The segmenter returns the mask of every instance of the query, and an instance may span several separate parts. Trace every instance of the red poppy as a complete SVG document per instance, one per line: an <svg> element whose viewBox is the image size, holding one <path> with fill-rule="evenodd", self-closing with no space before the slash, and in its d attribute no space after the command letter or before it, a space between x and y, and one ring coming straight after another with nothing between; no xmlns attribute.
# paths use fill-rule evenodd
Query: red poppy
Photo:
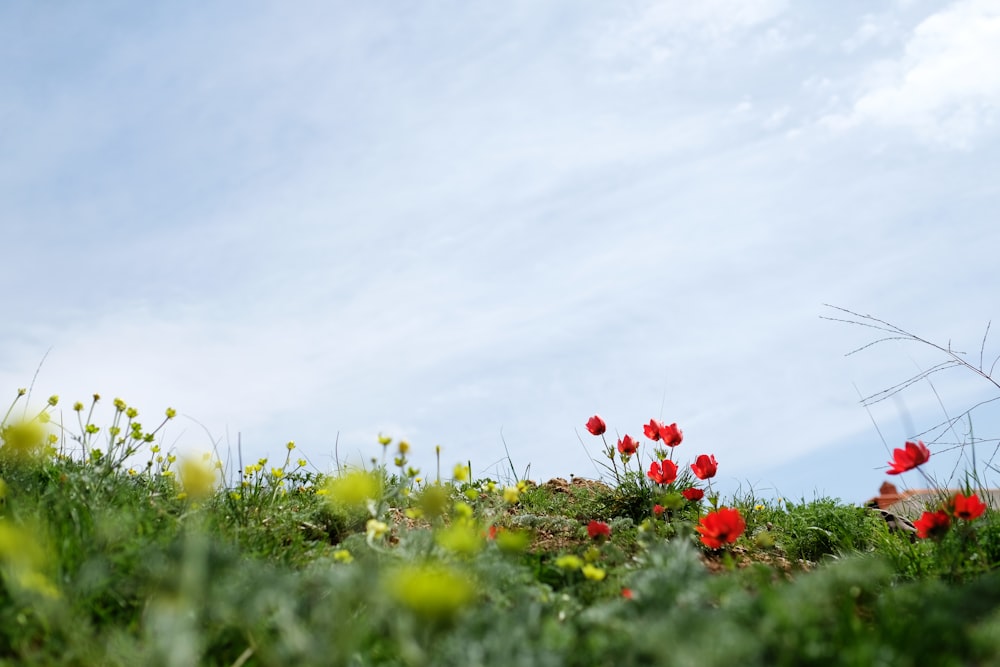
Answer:
<svg viewBox="0 0 1000 667"><path fill-rule="evenodd" d="M499 531L498 526L494 525L489 528L487 535L488 540L494 540Z"/></svg>
<svg viewBox="0 0 1000 667"><path fill-rule="evenodd" d="M623 588L621 591L621 596L626 599L630 599L629 600L633 599L633 593L631 589L629 588Z"/></svg>
<svg viewBox="0 0 1000 667"><path fill-rule="evenodd" d="M673 423L668 426L661 425L659 431L660 438L667 447L674 447L682 443L683 437L682 431L678 428L676 423Z"/></svg>
<svg viewBox="0 0 1000 667"><path fill-rule="evenodd" d="M606 523L594 520L591 520L588 524L587 528L588 536L593 539L596 539L600 537L604 537L606 538L610 537L611 531L610 526Z"/></svg>
<svg viewBox="0 0 1000 667"><path fill-rule="evenodd" d="M716 475L718 465L714 455L711 456L703 454L698 456L695 463L690 465L696 477L703 480L711 478Z"/></svg>
<svg viewBox="0 0 1000 667"><path fill-rule="evenodd" d="M718 510L710 513L703 517L696 529L701 535L701 542L711 549L719 549L723 544L735 542L744 531L746 527L745 522L737 509L729 508L721 508Z"/></svg>
<svg viewBox="0 0 1000 667"><path fill-rule="evenodd" d="M652 462L649 470L646 475L657 484L667 485L675 481L677 477L678 469L677 465L673 462L669 460L663 460L659 462Z"/></svg>
<svg viewBox="0 0 1000 667"><path fill-rule="evenodd" d="M652 418L650 422L643 427L645 436L649 439L656 441L660 440L660 436L661 430L665 428L664 424Z"/></svg>
<svg viewBox="0 0 1000 667"><path fill-rule="evenodd" d="M592 434L596 436L603 435L606 431L606 423L600 416L595 414L586 423L586 429Z"/></svg>
<svg viewBox="0 0 1000 667"><path fill-rule="evenodd" d="M946 533L950 526L950 515L942 509L934 512L929 512L925 511L919 519L913 523L917 530L917 536L920 538L937 538L942 536Z"/></svg>
<svg viewBox="0 0 1000 667"><path fill-rule="evenodd" d="M704 496L704 492L702 489L695 487L691 487L686 489L681 492L684 497L689 501L693 502L701 500Z"/></svg>
<svg viewBox="0 0 1000 667"><path fill-rule="evenodd" d="M953 500L954 516L958 518L971 521L977 518L983 514L987 507L985 503L981 502L976 494L966 496L960 492L955 495Z"/></svg>
<svg viewBox="0 0 1000 667"><path fill-rule="evenodd" d="M623 438L618 440L617 447L618 451L623 455L630 456L636 453L639 445L638 441L634 440L627 433Z"/></svg>
<svg viewBox="0 0 1000 667"><path fill-rule="evenodd" d="M666 509L660 504L655 504L653 508L653 514L657 517L662 516Z"/></svg>
<svg viewBox="0 0 1000 667"><path fill-rule="evenodd" d="M888 463L890 467L887 473L893 475L902 473L915 468L929 460L930 456L930 452L923 442L919 440L917 442L907 441L905 444L905 449L893 449L893 460Z"/></svg>

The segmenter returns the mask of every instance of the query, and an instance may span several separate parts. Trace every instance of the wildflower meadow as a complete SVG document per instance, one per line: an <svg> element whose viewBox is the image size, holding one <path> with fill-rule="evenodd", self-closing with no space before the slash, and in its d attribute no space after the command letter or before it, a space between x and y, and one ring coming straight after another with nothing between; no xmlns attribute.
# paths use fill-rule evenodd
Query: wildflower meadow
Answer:
<svg viewBox="0 0 1000 667"><path fill-rule="evenodd" d="M177 412L168 408L153 418L123 399L114 399L111 423L93 423L99 394L66 407L58 395L38 402L24 389L16 391L0 429L0 665L508 665L1000 665L1000 521L980 476L968 476L960 489L941 488L903 531L881 512L829 498L763 500L750 491L726 499L712 485L726 463L705 444L685 439L682 424L652 419L612 438L602 415L580 415L583 449L605 471L600 479L538 479L477 477L461 453L435 448L437 467L431 472L411 465L415 444L386 435L372 435L371 465L316 470L290 441L272 457L237 464L213 446L203 453L170 452L163 438ZM916 438L894 446L886 474L914 478L937 455L933 444Z"/></svg>

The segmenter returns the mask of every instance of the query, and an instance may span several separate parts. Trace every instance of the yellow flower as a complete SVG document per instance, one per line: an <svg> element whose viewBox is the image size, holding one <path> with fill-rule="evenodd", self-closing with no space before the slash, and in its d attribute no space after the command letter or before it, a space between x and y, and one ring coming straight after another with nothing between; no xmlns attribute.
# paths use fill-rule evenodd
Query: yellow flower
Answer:
<svg viewBox="0 0 1000 667"><path fill-rule="evenodd" d="M438 531L435 537L435 541L444 548L457 553L471 555L481 550L483 546L483 541L477 529L468 525L456 524Z"/></svg>
<svg viewBox="0 0 1000 667"><path fill-rule="evenodd" d="M418 500L418 505L428 516L433 517L441 516L447 512L450 505L450 500L448 492L444 487L437 485L431 485L424 489Z"/></svg>
<svg viewBox="0 0 1000 667"><path fill-rule="evenodd" d="M57 395L53 395L49 397L48 401L48 405L54 407L58 404L59 400L59 396Z"/></svg>
<svg viewBox="0 0 1000 667"><path fill-rule="evenodd" d="M349 563L353 561L353 557L349 550L345 549L338 549L333 552L333 557L335 561L345 563Z"/></svg>
<svg viewBox="0 0 1000 667"><path fill-rule="evenodd" d="M279 479L284 476L285 472L282 468L272 468L271 474L275 479Z"/></svg>
<svg viewBox="0 0 1000 667"><path fill-rule="evenodd" d="M520 530L498 530L494 539L497 546L500 550L506 553L518 553L524 551L531 541L531 536L528 532Z"/></svg>
<svg viewBox="0 0 1000 667"><path fill-rule="evenodd" d="M587 579L595 581L602 581L606 576L606 572L602 569L592 565L588 564L582 566L581 571Z"/></svg>
<svg viewBox="0 0 1000 667"><path fill-rule="evenodd" d="M401 440L398 444L398 451L402 456L408 453L411 447L407 440Z"/></svg>
<svg viewBox="0 0 1000 667"><path fill-rule="evenodd" d="M473 515L473 508L465 502L456 502L453 508L454 517L461 519L471 519Z"/></svg>
<svg viewBox="0 0 1000 667"><path fill-rule="evenodd" d="M289 441L286 445L286 449L289 451L294 450L296 446L294 441Z"/></svg>
<svg viewBox="0 0 1000 667"><path fill-rule="evenodd" d="M472 582L460 573L440 565L432 564L404 566L389 572L382 578L382 585L391 598L419 616L431 621L444 621L451 618L464 607L473 602L475 591Z"/></svg>
<svg viewBox="0 0 1000 667"><path fill-rule="evenodd" d="M503 497L504 501L510 504L514 504L519 501L520 491L516 486L509 486L504 489L503 493Z"/></svg>
<svg viewBox="0 0 1000 667"><path fill-rule="evenodd" d="M167 419L171 419L175 418L176 414L176 410L168 407L165 412L166 417Z"/></svg>
<svg viewBox="0 0 1000 667"><path fill-rule="evenodd" d="M201 500L210 496L214 493L216 481L216 474L213 466L209 465L203 460L186 456L181 462L179 466L181 481L184 492L194 500Z"/></svg>
<svg viewBox="0 0 1000 667"><path fill-rule="evenodd" d="M47 439L47 433L40 420L34 419L11 423L0 428L0 440L4 444L0 450L0 456L18 459L36 458L42 455Z"/></svg>
<svg viewBox="0 0 1000 667"><path fill-rule="evenodd" d="M454 481L465 482L469 480L470 474L470 470L468 466L461 464L457 464L453 470L453 477Z"/></svg>
<svg viewBox="0 0 1000 667"><path fill-rule="evenodd" d="M376 519L369 519L366 524L366 530L367 536L371 539L378 539L384 536L388 530L388 525L385 523Z"/></svg>
<svg viewBox="0 0 1000 667"><path fill-rule="evenodd" d="M329 478L326 488L331 498L335 501L347 506L365 506L368 500L377 498L381 493L380 481L375 474L360 470L355 470L341 476Z"/></svg>
<svg viewBox="0 0 1000 667"><path fill-rule="evenodd" d="M384 436L379 432L378 439L379 443L386 446L391 443L392 438L389 436Z"/></svg>
<svg viewBox="0 0 1000 667"><path fill-rule="evenodd" d="M75 402L73 406L73 410L77 412L81 412L82 411L84 407L83 403L78 401L79 402Z"/></svg>
<svg viewBox="0 0 1000 667"><path fill-rule="evenodd" d="M16 525L5 519L0 519L0 562L3 566L5 575L15 582L23 589L52 598L60 597L59 591L44 572L49 568L53 560L51 553L37 541L35 535L43 534L44 531Z"/></svg>
<svg viewBox="0 0 1000 667"><path fill-rule="evenodd" d="M558 557L555 561L556 566L563 569L579 569L584 566L584 561L576 555L569 554Z"/></svg>

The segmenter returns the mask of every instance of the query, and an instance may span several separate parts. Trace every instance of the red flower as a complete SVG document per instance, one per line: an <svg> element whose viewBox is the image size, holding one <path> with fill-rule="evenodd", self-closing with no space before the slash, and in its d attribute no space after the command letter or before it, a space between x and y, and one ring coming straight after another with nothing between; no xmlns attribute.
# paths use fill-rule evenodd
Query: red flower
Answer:
<svg viewBox="0 0 1000 667"><path fill-rule="evenodd" d="M929 460L930 456L930 452L923 442L919 440L916 442L907 441L905 444L905 449L893 449L893 460L888 463L889 467L888 474L899 474L915 468Z"/></svg>
<svg viewBox="0 0 1000 667"><path fill-rule="evenodd" d="M950 516L943 510L939 510L934 512L924 512L919 520L914 522L914 525L917 529L917 536L922 539L930 537L935 538L943 536L950 527Z"/></svg>
<svg viewBox="0 0 1000 667"><path fill-rule="evenodd" d="M695 487L691 487L682 491L682 495L689 501L693 502L701 500L704 496L704 492L702 489Z"/></svg>
<svg viewBox="0 0 1000 667"><path fill-rule="evenodd" d="M591 520L588 524L587 531L590 538L595 539L602 537L610 537L611 531L609 524L594 520Z"/></svg>
<svg viewBox="0 0 1000 667"><path fill-rule="evenodd" d="M488 540L494 540L499 531L498 526L494 525L489 528L487 535Z"/></svg>
<svg viewBox="0 0 1000 667"><path fill-rule="evenodd" d="M664 485L669 484L675 481L677 477L678 469L676 464L669 460L663 460L660 462L653 461L647 474L647 476L656 483Z"/></svg>
<svg viewBox="0 0 1000 667"><path fill-rule="evenodd" d="M690 466L697 478L704 480L714 477L717 471L717 462L714 455L711 456L703 454L698 456L695 463Z"/></svg>
<svg viewBox="0 0 1000 667"><path fill-rule="evenodd" d="M967 497L960 492L955 495L953 500L954 516L958 518L971 521L982 515L985 511L987 507L985 503L981 502L975 494Z"/></svg>
<svg viewBox="0 0 1000 667"><path fill-rule="evenodd" d="M636 453L639 443L626 434L623 438L618 440L617 447L618 451L623 455L630 456Z"/></svg>
<svg viewBox="0 0 1000 667"><path fill-rule="evenodd" d="M657 517L662 516L666 509L660 504L655 504L653 508L653 514Z"/></svg>
<svg viewBox="0 0 1000 667"><path fill-rule="evenodd" d="M631 589L629 588L623 588L621 591L621 596L626 599L630 599L629 600L633 599L633 593Z"/></svg>
<svg viewBox="0 0 1000 667"><path fill-rule="evenodd" d="M711 549L719 549L724 543L734 543L746 528L745 522L737 509L727 508L722 508L703 517L696 529L701 535L701 542Z"/></svg>
<svg viewBox="0 0 1000 667"><path fill-rule="evenodd" d="M660 425L659 432L660 438L667 447L674 447L682 443L683 437L682 431L678 428L676 423L673 423L668 426Z"/></svg>
<svg viewBox="0 0 1000 667"><path fill-rule="evenodd" d="M665 428L664 424L652 418L649 423L643 427L645 436L649 439L656 441L660 440L660 436L661 430Z"/></svg>
<svg viewBox="0 0 1000 667"><path fill-rule="evenodd" d="M589 432L594 435L597 436L604 434L606 430L606 423L600 416L595 414L586 423L586 427Z"/></svg>

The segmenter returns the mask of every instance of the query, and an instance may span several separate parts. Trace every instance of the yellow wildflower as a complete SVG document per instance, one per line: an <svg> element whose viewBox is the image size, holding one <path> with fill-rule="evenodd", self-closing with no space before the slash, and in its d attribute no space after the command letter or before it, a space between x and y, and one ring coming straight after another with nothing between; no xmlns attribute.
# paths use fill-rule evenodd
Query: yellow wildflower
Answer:
<svg viewBox="0 0 1000 667"><path fill-rule="evenodd" d="M584 562L580 557L570 554L569 554L558 557L555 561L556 566L563 569L579 569L584 566Z"/></svg>
<svg viewBox="0 0 1000 667"><path fill-rule="evenodd" d="M381 492L380 481L375 474L360 470L355 470L343 475L330 478L326 485L327 492L334 501L350 506L365 506L368 500L377 498Z"/></svg>
<svg viewBox="0 0 1000 667"><path fill-rule="evenodd" d="M471 555L482 549L483 541L477 529L471 526L463 524L455 524L440 530L435 534L435 541L441 546L456 553Z"/></svg>
<svg viewBox="0 0 1000 667"><path fill-rule="evenodd" d="M187 496L195 500L201 500L210 496L214 493L216 481L216 474L214 468L201 459L186 457L181 460L179 467L182 487Z"/></svg>
<svg viewBox="0 0 1000 667"><path fill-rule="evenodd" d="M0 450L0 456L18 459L34 458L41 455L46 445L47 433L40 420L33 419L8 424L0 428L0 440L3 444Z"/></svg>
<svg viewBox="0 0 1000 667"><path fill-rule="evenodd" d="M517 486L509 486L504 489L503 493L503 497L504 501L510 504L516 504L519 500L520 492Z"/></svg>
<svg viewBox="0 0 1000 667"><path fill-rule="evenodd" d="M388 525L384 522L374 519L369 519L366 523L366 532L369 538L374 539L378 539L384 536L388 531Z"/></svg>
<svg viewBox="0 0 1000 667"><path fill-rule="evenodd" d="M474 600L475 590L471 581L460 573L440 565L425 564L404 566L389 572L382 578L382 584L389 596L414 613L430 621L446 621Z"/></svg>

